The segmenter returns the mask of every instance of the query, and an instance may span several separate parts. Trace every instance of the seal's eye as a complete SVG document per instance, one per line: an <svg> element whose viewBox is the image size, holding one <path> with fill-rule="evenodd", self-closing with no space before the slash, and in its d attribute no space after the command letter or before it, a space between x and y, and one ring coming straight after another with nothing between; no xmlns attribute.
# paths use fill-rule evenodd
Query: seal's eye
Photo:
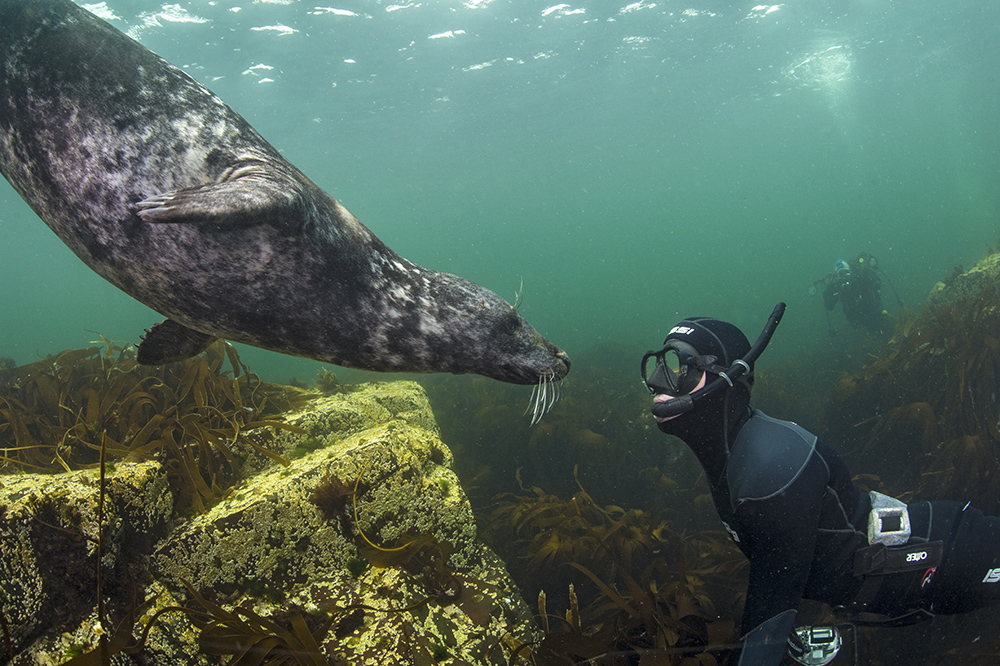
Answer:
<svg viewBox="0 0 1000 666"><path fill-rule="evenodd" d="M512 311L511 315L504 318L499 325L502 332L508 335L513 335L519 331L522 326L522 320Z"/></svg>

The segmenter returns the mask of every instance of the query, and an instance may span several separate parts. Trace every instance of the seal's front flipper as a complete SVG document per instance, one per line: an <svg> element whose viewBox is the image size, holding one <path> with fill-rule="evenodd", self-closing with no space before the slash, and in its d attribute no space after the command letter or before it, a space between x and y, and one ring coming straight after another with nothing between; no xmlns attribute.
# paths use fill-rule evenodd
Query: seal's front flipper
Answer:
<svg viewBox="0 0 1000 666"><path fill-rule="evenodd" d="M139 364L156 366L189 358L203 351L217 338L212 335L199 332L184 326L173 320L168 319L147 330L138 348L136 360Z"/></svg>
<svg viewBox="0 0 1000 666"><path fill-rule="evenodd" d="M143 221L155 223L231 224L250 225L265 223L281 226L288 225L291 219L301 223L302 184L289 176L267 165L253 163L230 169L217 183L156 194L136 203L137 213Z"/></svg>

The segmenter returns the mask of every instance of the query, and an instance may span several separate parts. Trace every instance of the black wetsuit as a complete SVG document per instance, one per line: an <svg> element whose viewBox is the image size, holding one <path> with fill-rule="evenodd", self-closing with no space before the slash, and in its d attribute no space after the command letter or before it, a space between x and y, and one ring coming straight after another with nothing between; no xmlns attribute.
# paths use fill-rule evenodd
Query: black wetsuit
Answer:
<svg viewBox="0 0 1000 666"><path fill-rule="evenodd" d="M873 269L866 266L847 274L834 277L827 286L823 294L824 304L827 311L832 311L839 299L841 303L845 317L853 328L863 327L876 335L886 333L886 326L891 333L891 325L885 321L880 296L881 281Z"/></svg>
<svg viewBox="0 0 1000 666"><path fill-rule="evenodd" d="M801 598L895 616L918 608L933 613L957 613L1000 600L1000 518L989 517L962 502L942 501L913 503L908 508L913 530L909 545L942 540L943 558L938 566L878 576L879 585L864 582L872 576L854 576L855 552L868 546L867 527L871 504L869 496L858 491L842 458L814 435L793 423L770 418L757 410L738 429L727 460L720 446L707 450L689 441L708 475L717 512L750 562L749 582L742 626L745 639L740 665L769 666L780 663Z"/></svg>

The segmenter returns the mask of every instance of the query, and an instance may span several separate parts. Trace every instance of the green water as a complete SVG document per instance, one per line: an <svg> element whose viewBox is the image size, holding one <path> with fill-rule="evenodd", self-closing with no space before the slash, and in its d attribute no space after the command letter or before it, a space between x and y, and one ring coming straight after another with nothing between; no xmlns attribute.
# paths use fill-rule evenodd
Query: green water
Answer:
<svg viewBox="0 0 1000 666"><path fill-rule="evenodd" d="M789 312L770 355L809 353L815 345L828 344L822 307L806 293L811 282L832 270L833 261L865 250L877 256L904 301L915 305L957 264L972 265L1000 235L1000 132L995 38L1000 22L1000 5L984 2L811 2L757 7L720 2L548 5L520 0L391 4L355 1L325 9L303 2L191 2L163 11L154 3L112 1L102 9L111 22L209 86L318 183L330 191L391 247L416 263L468 277L512 300L523 279L524 313L535 326L573 356L607 340L650 348L679 317L704 313L730 319L755 334L777 300L789 302ZM0 191L0 354L24 363L64 348L86 346L97 335L133 341L160 316L136 303L83 266L2 181ZM264 376L313 375L318 364L251 350L244 358Z"/></svg>
<svg viewBox="0 0 1000 666"><path fill-rule="evenodd" d="M777 300L789 303L787 314L758 368L787 368L803 413L775 413L814 428L836 372L864 362L866 341L834 313L832 340L820 297L807 294L811 284L860 251L877 256L888 280L882 297L894 315L898 299L917 310L934 283L982 258L1000 237L1000 86L995 36L1000 33L999 3L866 0L780 4L635 2L548 5L520 0L341 2L321 9L311 2L191 2L162 8L149 1L110 0L97 12L211 88L318 184L332 193L394 250L419 264L471 278L512 301L522 288L524 316L575 360L564 402L535 430L518 417L530 391L470 378L433 378L427 385L446 441L478 510L497 489L517 490L513 473L547 435L563 457L524 469L524 478L553 492L575 493L574 465L589 490L606 502L653 502L629 476L599 478L609 457L603 449L587 458L565 444L581 430L602 435L628 473L653 464L694 484L693 458L684 467L649 423L647 398L635 378L640 350L658 346L668 328L684 316L710 315L736 322L754 339ZM86 347L100 336L131 343L162 317L106 283L71 254L6 184L0 183L0 355L24 364L66 348ZM266 379L313 378L319 363L241 347L242 360ZM334 369L347 382L371 376ZM822 359L822 373L801 359ZM690 502L678 500L678 522Z"/></svg>

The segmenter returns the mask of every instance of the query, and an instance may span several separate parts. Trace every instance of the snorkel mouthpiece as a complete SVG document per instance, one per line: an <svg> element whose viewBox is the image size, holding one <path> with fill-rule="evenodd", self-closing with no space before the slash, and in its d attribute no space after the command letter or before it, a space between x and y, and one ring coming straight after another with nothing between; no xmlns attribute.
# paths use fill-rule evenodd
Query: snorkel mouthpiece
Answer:
<svg viewBox="0 0 1000 666"><path fill-rule="evenodd" d="M785 302L779 302L773 310L756 342L742 358L737 359L726 369L716 367L704 369L707 373L716 371L717 377L700 390L676 396L671 400L654 404L651 411L654 416L663 419L678 416L692 410L697 402L714 394L725 387L734 387L734 382L744 375L751 372L752 365L765 349L784 313L786 306ZM667 345L658 352L650 351L643 358L641 370L644 383L652 393L664 393L675 395L669 391L664 391L660 381L654 381L662 364L658 362L656 371L648 378L646 369L648 361L652 356L662 360L663 353L671 346Z"/></svg>
<svg viewBox="0 0 1000 666"><path fill-rule="evenodd" d="M655 417L662 419L669 419L685 413L693 409L694 405L693 394L686 394L664 402L654 403L651 412Z"/></svg>

